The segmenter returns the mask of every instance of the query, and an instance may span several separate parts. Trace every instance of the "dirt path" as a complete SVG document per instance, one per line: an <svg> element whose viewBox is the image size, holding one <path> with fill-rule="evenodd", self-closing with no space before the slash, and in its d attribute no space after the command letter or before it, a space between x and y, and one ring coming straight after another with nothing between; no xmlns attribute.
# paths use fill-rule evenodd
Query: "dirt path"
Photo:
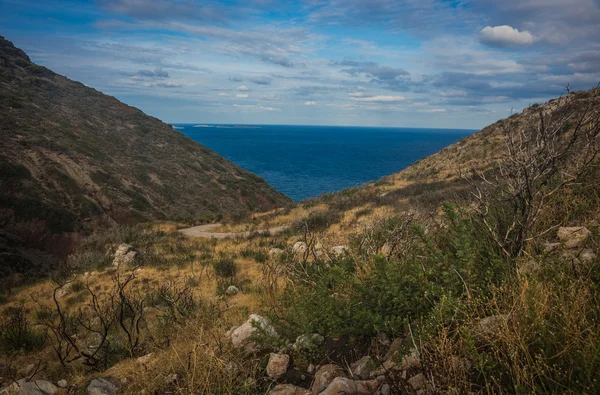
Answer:
<svg viewBox="0 0 600 395"><path fill-rule="evenodd" d="M227 232L223 233L219 232L213 232L213 230L217 229L223 225L218 223L216 224L210 224L191 227L177 230L186 236L191 237L214 238L220 239L234 237L246 237L253 233L257 233L262 234L267 232L271 234L276 234L285 230L289 226L287 225L273 227L266 229L257 230L252 232L248 231L242 232Z"/></svg>

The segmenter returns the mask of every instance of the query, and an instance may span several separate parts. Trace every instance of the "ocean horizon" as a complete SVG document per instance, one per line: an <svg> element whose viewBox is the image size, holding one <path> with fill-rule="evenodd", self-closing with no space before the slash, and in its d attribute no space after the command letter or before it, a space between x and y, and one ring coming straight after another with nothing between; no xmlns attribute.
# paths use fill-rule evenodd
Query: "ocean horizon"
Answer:
<svg viewBox="0 0 600 395"><path fill-rule="evenodd" d="M428 128L341 126L231 124L189 123L172 123L173 128L214 151L241 167L262 177L271 185L294 200L299 201L367 183L402 170L419 160L440 150L477 131L472 129L450 129Z"/></svg>

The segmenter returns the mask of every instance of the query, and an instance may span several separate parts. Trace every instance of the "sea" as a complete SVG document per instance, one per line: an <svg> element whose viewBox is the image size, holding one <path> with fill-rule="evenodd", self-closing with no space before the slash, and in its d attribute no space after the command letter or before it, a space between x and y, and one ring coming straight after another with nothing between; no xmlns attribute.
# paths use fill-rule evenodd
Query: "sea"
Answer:
<svg viewBox="0 0 600 395"><path fill-rule="evenodd" d="M323 126L180 124L173 124L174 128L194 140L215 151L241 167L260 176L273 187L295 200L299 201L363 184L397 172L476 131L474 130L371 127Z"/></svg>

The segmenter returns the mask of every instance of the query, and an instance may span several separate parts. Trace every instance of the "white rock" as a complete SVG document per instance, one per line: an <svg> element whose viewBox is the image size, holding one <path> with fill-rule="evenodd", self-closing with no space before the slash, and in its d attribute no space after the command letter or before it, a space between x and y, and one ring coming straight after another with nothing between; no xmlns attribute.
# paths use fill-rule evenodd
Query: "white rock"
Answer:
<svg viewBox="0 0 600 395"><path fill-rule="evenodd" d="M133 250L133 247L127 244L123 243L117 249L115 253L113 261L113 265L118 266L126 266L132 264L135 259L137 255L137 252Z"/></svg>
<svg viewBox="0 0 600 395"><path fill-rule="evenodd" d="M352 373L353 378L358 379L366 380L370 377L370 373L375 369L375 364L370 356L365 356L355 362L350 366L350 370Z"/></svg>
<svg viewBox="0 0 600 395"><path fill-rule="evenodd" d="M348 246L344 245L339 245L331 248L331 253L336 256L338 256L342 255L348 251L349 250Z"/></svg>
<svg viewBox="0 0 600 395"><path fill-rule="evenodd" d="M379 380L357 381L344 377L336 377L324 391L320 392L320 395L338 395L342 394L347 395L373 395L380 385Z"/></svg>
<svg viewBox="0 0 600 395"><path fill-rule="evenodd" d="M118 387L111 382L103 378L98 378L100 379L95 379L91 381L87 388L87 395L112 395L118 391Z"/></svg>
<svg viewBox="0 0 600 395"><path fill-rule="evenodd" d="M234 295L238 293L239 291L239 290L236 286L232 285L230 286L229 286L225 292L228 295Z"/></svg>
<svg viewBox="0 0 600 395"><path fill-rule="evenodd" d="M278 336L276 331L264 317L253 313L246 322L231 332L231 337L232 343L235 348L239 348L243 347L250 351L252 350L256 350L257 346L250 338L254 335L260 333L264 334L268 336L274 337ZM262 328L260 332L258 328Z"/></svg>
<svg viewBox="0 0 600 395"><path fill-rule="evenodd" d="M310 395L311 393L309 390L289 384L280 384L271 389L268 395Z"/></svg>
<svg viewBox="0 0 600 395"><path fill-rule="evenodd" d="M273 379L277 379L282 376L286 373L288 368L290 359L289 355L276 353L272 353L271 352L266 371L268 376Z"/></svg>
<svg viewBox="0 0 600 395"><path fill-rule="evenodd" d="M292 252L295 254L304 254L308 249L307 243L299 241L295 243L292 249Z"/></svg>
<svg viewBox="0 0 600 395"><path fill-rule="evenodd" d="M63 379L62 379L57 382L58 387L63 388L64 388L68 387L68 383L67 380Z"/></svg>
<svg viewBox="0 0 600 395"><path fill-rule="evenodd" d="M591 233L587 228L580 226L576 227L560 227L557 232L557 235L560 241L564 244L565 248L574 248L583 247L587 241L591 234Z"/></svg>
<svg viewBox="0 0 600 395"><path fill-rule="evenodd" d="M333 364L328 364L320 367L316 373L312 387L312 393L316 395L321 393L321 391L325 390L333 382L335 378L340 377L345 377L346 375L345 371L340 366Z"/></svg>

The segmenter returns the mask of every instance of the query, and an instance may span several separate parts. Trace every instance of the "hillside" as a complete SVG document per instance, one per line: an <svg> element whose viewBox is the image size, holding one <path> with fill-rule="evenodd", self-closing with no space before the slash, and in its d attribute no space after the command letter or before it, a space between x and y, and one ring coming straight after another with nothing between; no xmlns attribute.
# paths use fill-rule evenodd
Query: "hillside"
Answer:
<svg viewBox="0 0 600 395"><path fill-rule="evenodd" d="M242 218L250 212L266 210L291 204L291 200L274 189L257 176L242 169L210 150L191 140L161 121L82 84L68 79L32 62L24 52L0 36L0 227L38 245L58 243L50 235L90 231L101 221L125 224L162 219L180 219L194 221L207 221L222 218Z"/></svg>
<svg viewBox="0 0 600 395"><path fill-rule="evenodd" d="M0 294L0 393L13 394L45 387L50 394L126 394L130 393L320 395L555 393L599 393L600 295L600 90L572 93L500 121L398 173L371 184L303 202L299 206L254 214L252 222L213 224L187 238L178 228L179 223L160 221L136 226L111 228L88 237L55 276L23 287L4 281ZM278 225L277 232L259 232Z"/></svg>

